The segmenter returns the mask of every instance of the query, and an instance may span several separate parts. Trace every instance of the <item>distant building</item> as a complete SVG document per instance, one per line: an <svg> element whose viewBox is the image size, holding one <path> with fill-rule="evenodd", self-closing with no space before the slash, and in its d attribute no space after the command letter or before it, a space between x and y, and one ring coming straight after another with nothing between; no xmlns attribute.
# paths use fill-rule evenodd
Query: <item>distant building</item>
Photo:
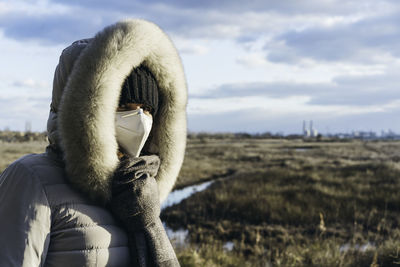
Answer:
<svg viewBox="0 0 400 267"><path fill-rule="evenodd" d="M396 139L396 140L400 139L400 135L389 129L389 130L386 131L384 130L381 131L381 138L384 139Z"/></svg>
<svg viewBox="0 0 400 267"><path fill-rule="evenodd" d="M305 120L303 122L303 136L306 137L317 137L318 135L318 130L314 128L312 119L309 123L309 127L307 130L307 124Z"/></svg>
<svg viewBox="0 0 400 267"><path fill-rule="evenodd" d="M303 136L306 137L310 137L310 132L307 128L305 119L303 122Z"/></svg>
<svg viewBox="0 0 400 267"><path fill-rule="evenodd" d="M32 125L30 121L26 121L25 124L25 131L26 133L30 133L32 129Z"/></svg>
<svg viewBox="0 0 400 267"><path fill-rule="evenodd" d="M352 135L353 138L364 139L362 140L373 139L377 139L377 136L375 132L371 131L354 131Z"/></svg>
<svg viewBox="0 0 400 267"><path fill-rule="evenodd" d="M318 135L318 133L317 128L316 130L313 126L313 122L311 119L310 124L310 131L311 137L317 137Z"/></svg>

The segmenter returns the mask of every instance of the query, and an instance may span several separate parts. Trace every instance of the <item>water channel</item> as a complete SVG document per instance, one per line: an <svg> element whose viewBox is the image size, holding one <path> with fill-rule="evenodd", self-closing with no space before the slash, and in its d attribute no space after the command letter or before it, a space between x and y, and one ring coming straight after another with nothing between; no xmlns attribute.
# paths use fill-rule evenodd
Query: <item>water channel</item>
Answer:
<svg viewBox="0 0 400 267"><path fill-rule="evenodd" d="M161 210L179 203L183 200L189 197L195 193L200 192L204 190L210 186L210 185L216 181L215 180L204 182L203 183L191 186L186 187L182 189L178 189L171 192L161 206ZM175 246L179 247L183 247L187 245L188 240L187 239L188 233L188 229L183 229L173 230L163 223L168 236Z"/></svg>

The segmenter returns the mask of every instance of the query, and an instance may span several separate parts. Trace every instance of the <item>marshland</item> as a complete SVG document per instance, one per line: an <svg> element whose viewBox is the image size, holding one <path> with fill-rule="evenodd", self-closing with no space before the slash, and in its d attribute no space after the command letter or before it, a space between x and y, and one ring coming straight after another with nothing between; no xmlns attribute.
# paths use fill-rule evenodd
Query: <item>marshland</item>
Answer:
<svg viewBox="0 0 400 267"><path fill-rule="evenodd" d="M188 140L185 159L175 187L180 189L207 181L214 181L203 190L192 194L180 202L163 209L161 216L168 229L185 232L185 242L173 242L182 266L400 266L400 141L378 141L314 139L258 138L225 134L190 134ZM23 154L44 152L46 140L31 140L22 142L0 142L0 171Z"/></svg>

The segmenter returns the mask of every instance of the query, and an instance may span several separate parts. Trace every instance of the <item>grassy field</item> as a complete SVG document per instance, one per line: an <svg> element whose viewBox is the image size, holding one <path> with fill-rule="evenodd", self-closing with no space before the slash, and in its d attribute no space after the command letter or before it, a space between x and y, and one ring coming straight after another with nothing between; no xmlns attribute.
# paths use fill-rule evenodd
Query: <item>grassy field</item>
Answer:
<svg viewBox="0 0 400 267"><path fill-rule="evenodd" d="M392 266L400 266L400 142L392 141L367 142L357 141L334 142L275 139L239 139L231 138L219 139L202 137L189 139L184 163L175 188L179 188L209 180L217 180L210 187L163 211L162 218L171 229L189 229L188 245L176 247L181 266ZM23 154L43 151L45 146L43 142L27 143L0 143L0 170Z"/></svg>
<svg viewBox="0 0 400 267"><path fill-rule="evenodd" d="M12 143L0 141L0 173L11 163L22 156L27 154L34 153L43 153L45 150L46 145L47 147L47 142L43 141L20 142L12 142Z"/></svg>
<svg viewBox="0 0 400 267"><path fill-rule="evenodd" d="M221 176L226 178L220 179L204 191L195 194L181 203L166 209L161 216L168 226L175 229L183 228L189 230L190 245L177 249L182 266L400 266L400 142L304 142L300 140L236 140L194 139L189 142L185 162L179 179L178 186Z"/></svg>

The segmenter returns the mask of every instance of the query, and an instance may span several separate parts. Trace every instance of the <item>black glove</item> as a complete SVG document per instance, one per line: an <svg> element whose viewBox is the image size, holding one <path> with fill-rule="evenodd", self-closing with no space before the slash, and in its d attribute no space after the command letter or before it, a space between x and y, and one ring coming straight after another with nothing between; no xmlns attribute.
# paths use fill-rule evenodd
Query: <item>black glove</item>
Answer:
<svg viewBox="0 0 400 267"><path fill-rule="evenodd" d="M134 262L134 266L146 266L179 267L180 265L160 219L160 205L158 187L155 177L161 162L157 156L143 156L136 158L124 158L115 172L112 182L112 198L110 204L111 209L114 214L124 225L127 231L131 246L132 262Z"/></svg>
<svg viewBox="0 0 400 267"><path fill-rule="evenodd" d="M157 183L154 177L156 176L160 163L158 156L143 156L134 158L126 158L122 160L118 168L115 172L112 182L112 198L110 203L111 209L114 214L124 225L127 231L134 232L141 231L158 219L160 215L160 203Z"/></svg>

